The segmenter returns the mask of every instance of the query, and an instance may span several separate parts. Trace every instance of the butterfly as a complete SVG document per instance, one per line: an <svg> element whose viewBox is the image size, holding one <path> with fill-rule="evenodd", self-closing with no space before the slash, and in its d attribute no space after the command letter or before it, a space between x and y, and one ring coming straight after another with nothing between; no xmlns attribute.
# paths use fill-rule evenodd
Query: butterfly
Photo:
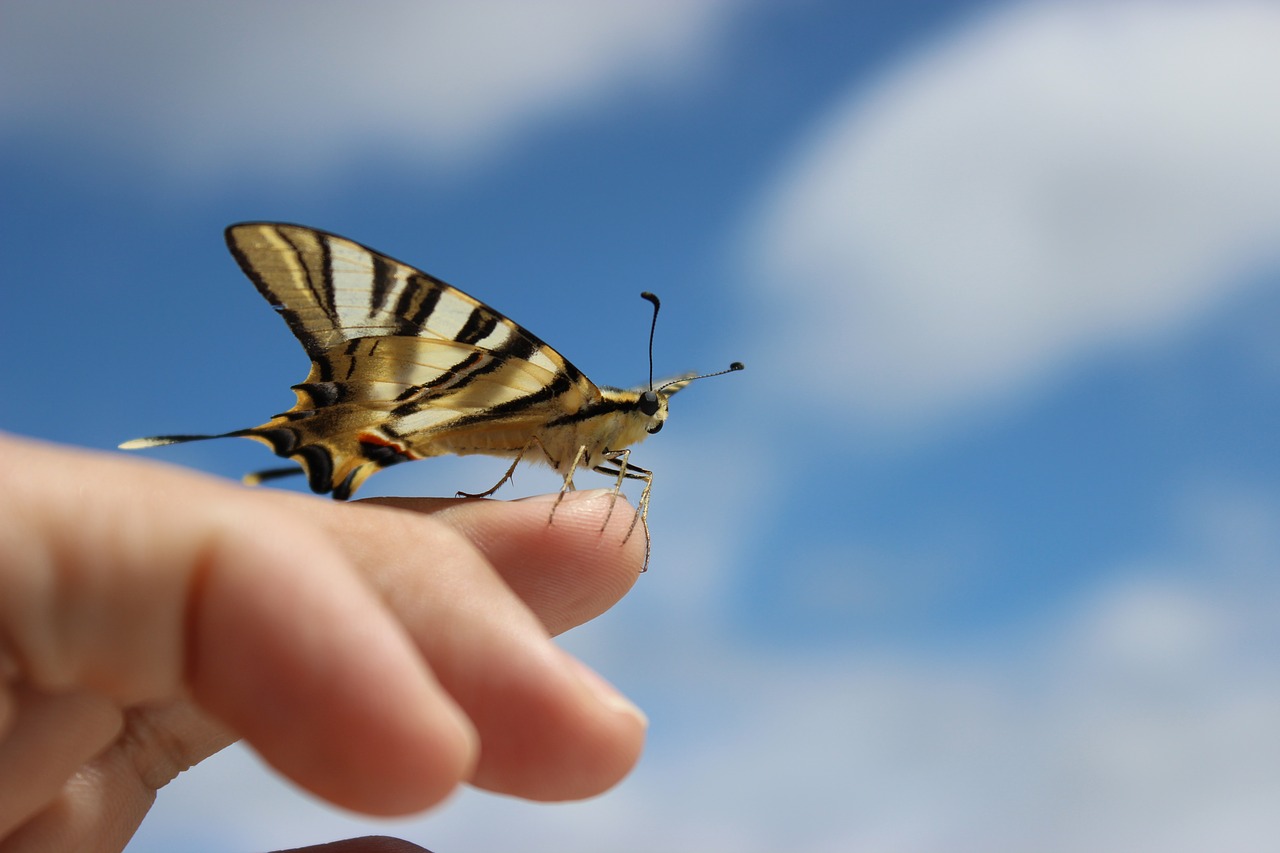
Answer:
<svg viewBox="0 0 1280 853"><path fill-rule="evenodd" d="M669 398L695 380L743 369L739 361L718 373L682 375L655 387L652 380L653 335L660 303L654 294L641 294L654 305L649 344L650 383L632 390L597 386L553 348L496 310L439 279L346 238L312 228L285 223L253 222L231 225L226 231L227 245L240 266L297 337L312 362L306 381L294 386L296 405L258 426L212 435L167 435L135 439L119 445L126 450L216 438L241 437L258 441L296 465L249 474L244 481L253 484L293 474L305 474L312 490L345 501L370 475L395 464L446 454L485 454L514 460L498 483L484 492L457 494L468 497L488 497L509 481L521 460L544 462L564 477L561 495L574 487L574 472L583 467L615 478L615 496L627 478L645 482L636 515L646 521L653 472L630 464L630 446L661 430L667 417Z"/></svg>

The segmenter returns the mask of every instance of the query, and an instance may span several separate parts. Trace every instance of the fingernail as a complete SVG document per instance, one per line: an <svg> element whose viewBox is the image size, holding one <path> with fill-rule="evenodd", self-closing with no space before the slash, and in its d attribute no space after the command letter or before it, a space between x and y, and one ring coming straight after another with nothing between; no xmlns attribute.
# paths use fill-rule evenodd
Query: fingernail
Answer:
<svg viewBox="0 0 1280 853"><path fill-rule="evenodd" d="M647 715L601 676L572 655L562 651L563 656L568 663L570 669L575 672L579 680L601 704L615 711L633 717L644 727L648 727L649 721Z"/></svg>

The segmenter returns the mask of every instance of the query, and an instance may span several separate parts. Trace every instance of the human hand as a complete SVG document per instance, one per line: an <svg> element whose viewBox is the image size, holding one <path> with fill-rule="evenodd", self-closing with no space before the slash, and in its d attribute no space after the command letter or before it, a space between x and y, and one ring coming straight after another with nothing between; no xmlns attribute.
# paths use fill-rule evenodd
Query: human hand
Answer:
<svg viewBox="0 0 1280 853"><path fill-rule="evenodd" d="M164 783L241 736L286 777L338 805L373 814L402 814L435 805L461 782L540 801L598 794L619 780L637 760L646 725L640 711L547 639L606 610L630 588L643 564L643 536L623 540L632 514L620 505L600 530L613 498L598 492L569 493L549 525L546 498L507 502L389 499L343 505L278 491L248 489L157 464L0 437L0 850L118 850L125 845Z"/></svg>

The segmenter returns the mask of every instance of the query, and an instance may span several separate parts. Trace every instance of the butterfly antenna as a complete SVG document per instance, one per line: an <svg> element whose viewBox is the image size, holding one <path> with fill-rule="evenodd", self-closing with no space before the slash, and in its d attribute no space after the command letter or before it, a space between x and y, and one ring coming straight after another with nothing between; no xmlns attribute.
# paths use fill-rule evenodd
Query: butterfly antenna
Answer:
<svg viewBox="0 0 1280 853"><path fill-rule="evenodd" d="M652 316L648 350L649 370L649 386L651 392L653 389L653 351L654 337L656 329L656 322L660 307L660 300L655 294L647 291L640 293L641 297L652 303L653 307L653 316Z"/></svg>
<svg viewBox="0 0 1280 853"><path fill-rule="evenodd" d="M684 385L700 379L723 375L727 373L745 370L745 365L741 362L734 362L727 368L722 370L704 374L697 375L685 378L678 378L666 383L656 390L660 392L668 387L678 384Z"/></svg>
<svg viewBox="0 0 1280 853"><path fill-rule="evenodd" d="M640 296L653 304L653 312L649 340L649 384L650 392L654 392L653 383L653 348L656 323L660 307L660 299L654 294L645 290ZM672 380L655 390L659 392L673 385L679 384L683 385L696 380L720 375L745 369L743 362L734 362L727 368L720 371Z"/></svg>

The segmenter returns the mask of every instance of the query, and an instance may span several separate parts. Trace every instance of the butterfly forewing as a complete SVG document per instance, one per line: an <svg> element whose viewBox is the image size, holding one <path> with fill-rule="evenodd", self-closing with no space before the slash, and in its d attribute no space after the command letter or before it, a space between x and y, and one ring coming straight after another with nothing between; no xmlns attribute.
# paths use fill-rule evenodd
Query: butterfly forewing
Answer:
<svg viewBox="0 0 1280 853"><path fill-rule="evenodd" d="M229 249L265 298L279 309L310 355L321 354L351 340L372 337L411 337L473 345L488 350L505 350L554 372L564 368L566 362L539 339L474 298L428 274L341 237L306 227L273 223L243 223L226 229Z"/></svg>

